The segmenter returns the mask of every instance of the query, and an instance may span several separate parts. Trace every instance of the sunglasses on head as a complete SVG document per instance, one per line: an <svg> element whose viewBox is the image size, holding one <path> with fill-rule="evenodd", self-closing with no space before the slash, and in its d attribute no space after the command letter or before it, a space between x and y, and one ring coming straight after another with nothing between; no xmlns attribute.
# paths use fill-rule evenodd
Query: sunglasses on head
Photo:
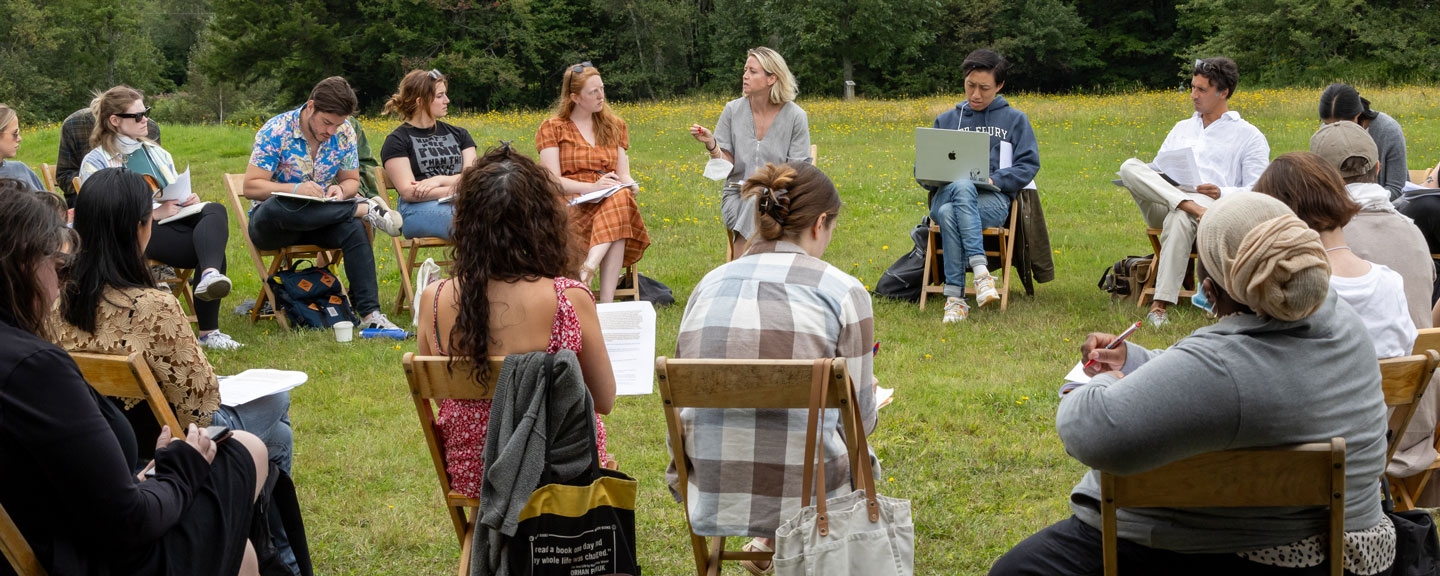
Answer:
<svg viewBox="0 0 1440 576"><path fill-rule="evenodd" d="M590 61L585 61L571 68L571 73L578 74L582 73L585 68L594 66Z"/></svg>
<svg viewBox="0 0 1440 576"><path fill-rule="evenodd" d="M1212 65L1205 60L1201 59L1196 59L1194 62L1194 70L1198 73L1203 72L1208 69Z"/></svg>
<svg viewBox="0 0 1440 576"><path fill-rule="evenodd" d="M443 74L437 69L433 69L428 72L429 77L433 80L437 81L443 79Z"/></svg>
<svg viewBox="0 0 1440 576"><path fill-rule="evenodd" d="M152 108L148 106L147 108L137 113L117 113L112 115L119 117L140 121L145 120Z"/></svg>

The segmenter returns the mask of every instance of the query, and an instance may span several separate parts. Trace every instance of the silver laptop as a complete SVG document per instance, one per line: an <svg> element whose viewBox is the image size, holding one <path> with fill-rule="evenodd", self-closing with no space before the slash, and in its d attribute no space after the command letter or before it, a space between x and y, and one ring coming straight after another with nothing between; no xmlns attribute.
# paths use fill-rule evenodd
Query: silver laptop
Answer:
<svg viewBox="0 0 1440 576"><path fill-rule="evenodd" d="M985 133L931 128L915 128L915 178L922 183L931 186L941 186L964 179L971 180L984 189L995 189L989 182L991 136Z"/></svg>

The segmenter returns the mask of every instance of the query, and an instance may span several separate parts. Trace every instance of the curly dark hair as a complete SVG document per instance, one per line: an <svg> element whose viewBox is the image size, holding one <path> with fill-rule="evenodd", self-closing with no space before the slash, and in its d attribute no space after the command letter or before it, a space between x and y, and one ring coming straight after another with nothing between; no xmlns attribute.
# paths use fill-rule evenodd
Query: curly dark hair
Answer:
<svg viewBox="0 0 1440 576"><path fill-rule="evenodd" d="M452 275L461 287L458 295L459 313L450 335L451 357L469 356L474 360L476 382L483 382L488 375L488 363L484 362L490 348L489 320L491 307L486 288L491 281L516 282L575 275L579 255L569 229L568 212L561 189L548 170L506 144L489 150L462 171L456 198L452 232L453 254Z"/></svg>

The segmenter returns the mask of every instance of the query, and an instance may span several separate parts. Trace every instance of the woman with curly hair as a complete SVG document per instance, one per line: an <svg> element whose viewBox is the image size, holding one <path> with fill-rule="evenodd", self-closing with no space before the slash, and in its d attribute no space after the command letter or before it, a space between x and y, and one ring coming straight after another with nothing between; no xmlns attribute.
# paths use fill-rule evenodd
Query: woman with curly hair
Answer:
<svg viewBox="0 0 1440 576"><path fill-rule="evenodd" d="M475 359L541 351L553 354L561 349L573 350L579 358L584 381L594 401L597 439L601 462L608 462L605 431L598 414L608 414L615 403L615 382L601 333L593 295L586 286L570 278L576 260L567 226L569 219L560 189L545 168L506 145L489 151L463 171L456 191L454 223L451 236L454 247L453 277L428 286L420 294L417 349L421 355L467 356ZM492 402L483 400L442 400L436 424L441 433L453 490L478 498L483 474L482 457ZM476 380L486 379L487 364L477 361Z"/></svg>
<svg viewBox="0 0 1440 576"><path fill-rule="evenodd" d="M635 182L630 174L628 154L629 142L626 124L608 108L600 72L587 61L566 69L555 114L542 123L535 137L541 164L552 172L560 184L567 198ZM602 200L574 205L570 224L576 240L587 252L578 279L587 285L598 270L600 278L599 302L612 302L622 269L640 260L650 240L635 197L635 187L621 189Z"/></svg>

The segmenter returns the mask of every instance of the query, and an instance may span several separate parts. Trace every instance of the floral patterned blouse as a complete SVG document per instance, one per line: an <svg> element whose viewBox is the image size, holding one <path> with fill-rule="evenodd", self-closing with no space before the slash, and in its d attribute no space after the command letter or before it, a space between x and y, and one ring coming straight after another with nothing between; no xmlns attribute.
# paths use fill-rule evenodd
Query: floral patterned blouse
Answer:
<svg viewBox="0 0 1440 576"><path fill-rule="evenodd" d="M56 338L55 343L70 352L128 355L137 352L142 353L163 393L182 426L209 426L212 415L221 407L218 380L195 336L177 299L171 293L151 288L133 288L119 289L108 287L97 305L95 332L86 332L65 322L58 309L48 317L50 331ZM140 403L140 399L126 399L123 404L127 410Z"/></svg>
<svg viewBox="0 0 1440 576"><path fill-rule="evenodd" d="M334 180L340 170L354 170L359 168L356 133L349 122L342 123L333 137L321 144L312 161L308 151L308 145L300 125L301 112L305 109L303 105L296 109L276 116L267 121L256 134L250 164L273 173L271 180L278 183L295 184L310 181L324 185Z"/></svg>

